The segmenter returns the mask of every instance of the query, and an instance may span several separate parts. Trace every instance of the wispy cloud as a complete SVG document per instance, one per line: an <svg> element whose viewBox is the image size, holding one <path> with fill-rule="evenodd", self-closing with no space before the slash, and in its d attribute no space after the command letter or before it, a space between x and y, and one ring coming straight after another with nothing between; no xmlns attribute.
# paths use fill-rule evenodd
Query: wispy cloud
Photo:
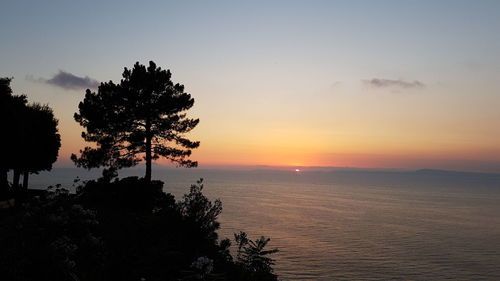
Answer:
<svg viewBox="0 0 500 281"><path fill-rule="evenodd" d="M374 78L370 80L363 80L363 83L369 86L376 88L394 88L415 89L420 89L425 87L425 84L417 80L411 81L407 81L399 79L400 80L386 79Z"/></svg>
<svg viewBox="0 0 500 281"><path fill-rule="evenodd" d="M65 89L72 90L76 90L85 89L89 88L94 89L98 87L100 83L98 81L87 76L81 77L65 71L59 70L59 72L49 79L45 79L41 78L39 79L35 79L28 77L29 80L33 80L51 85Z"/></svg>

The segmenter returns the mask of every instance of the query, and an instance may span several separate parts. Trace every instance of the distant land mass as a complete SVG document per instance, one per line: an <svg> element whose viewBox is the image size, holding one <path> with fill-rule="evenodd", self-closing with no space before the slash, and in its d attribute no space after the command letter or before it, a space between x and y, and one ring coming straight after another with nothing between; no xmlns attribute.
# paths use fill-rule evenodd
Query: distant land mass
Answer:
<svg viewBox="0 0 500 281"><path fill-rule="evenodd" d="M425 174L439 175L448 176L452 175L461 176L500 176L500 173L492 173L478 172L458 171L449 170L431 169L420 169L415 171L418 173Z"/></svg>

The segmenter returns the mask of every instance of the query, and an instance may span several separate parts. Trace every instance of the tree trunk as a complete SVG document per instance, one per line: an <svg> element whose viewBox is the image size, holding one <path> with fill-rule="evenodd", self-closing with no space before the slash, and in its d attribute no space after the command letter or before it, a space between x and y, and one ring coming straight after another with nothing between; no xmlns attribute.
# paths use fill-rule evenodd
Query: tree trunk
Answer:
<svg viewBox="0 0 500 281"><path fill-rule="evenodd" d="M149 120L147 120L146 123L146 145L145 143L146 149L145 153L146 155L146 170L145 177L144 177L147 182L151 182L152 166L152 146L151 142L152 138L151 133L151 124Z"/></svg>
<svg viewBox="0 0 500 281"><path fill-rule="evenodd" d="M23 189L26 190L28 189L29 172L30 171L25 170L23 176Z"/></svg>
<svg viewBox="0 0 500 281"><path fill-rule="evenodd" d="M17 188L19 187L20 175L20 170L18 169L14 169L13 182L13 188Z"/></svg>

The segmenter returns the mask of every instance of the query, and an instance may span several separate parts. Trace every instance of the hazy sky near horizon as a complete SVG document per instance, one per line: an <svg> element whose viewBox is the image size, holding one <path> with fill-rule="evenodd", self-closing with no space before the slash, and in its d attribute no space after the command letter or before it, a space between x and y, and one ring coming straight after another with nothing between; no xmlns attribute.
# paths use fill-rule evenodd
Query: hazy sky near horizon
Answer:
<svg viewBox="0 0 500 281"><path fill-rule="evenodd" d="M14 77L12 86L16 94L26 94L30 101L50 104L59 120L63 144L57 166L70 165L69 156L85 145L80 137L81 127L72 119L78 103L84 98L84 85L94 85L96 81L119 81L124 67L131 67L137 61L146 65L150 59L163 68L172 69L173 81L183 84L196 101L189 115L202 121L190 136L201 141L201 147L192 155L202 166L215 164L236 165L345 166L387 168L432 168L500 172L500 1L186 1L3 1L0 13L0 77Z"/></svg>

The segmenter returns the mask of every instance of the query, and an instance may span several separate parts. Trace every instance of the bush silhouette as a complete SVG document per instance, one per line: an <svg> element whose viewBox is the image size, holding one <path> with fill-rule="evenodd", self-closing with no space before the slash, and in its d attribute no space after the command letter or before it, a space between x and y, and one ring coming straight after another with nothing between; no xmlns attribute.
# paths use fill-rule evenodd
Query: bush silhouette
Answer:
<svg viewBox="0 0 500 281"><path fill-rule="evenodd" d="M0 267L2 274L1 279L10 281L45 280L63 281L68 280L102 280L102 264L104 260L104 246L101 239L97 234L98 221L94 212L77 203L67 191L57 188L57 189L29 199L22 205L17 207L8 214L0 213L0 243L2 250L0 257Z"/></svg>
<svg viewBox="0 0 500 281"><path fill-rule="evenodd" d="M191 186L190 192L177 202L173 196L162 191L163 182L157 181L147 182L144 178L131 177L111 182L101 181L90 181L81 185L75 195L59 188L30 199L23 205L4 213L0 212L0 243L2 250L0 265L3 280L65 280L97 281L102 280L138 281L142 279L154 281L183 280L245 280L252 281L278 280L271 270L272 260L267 258L267 254L276 252L265 250L267 238L245 244L238 252L244 253L233 259L229 250L231 244L228 238L218 242L216 230L220 227L217 219L222 207L220 201L210 201L204 195L201 181Z"/></svg>

